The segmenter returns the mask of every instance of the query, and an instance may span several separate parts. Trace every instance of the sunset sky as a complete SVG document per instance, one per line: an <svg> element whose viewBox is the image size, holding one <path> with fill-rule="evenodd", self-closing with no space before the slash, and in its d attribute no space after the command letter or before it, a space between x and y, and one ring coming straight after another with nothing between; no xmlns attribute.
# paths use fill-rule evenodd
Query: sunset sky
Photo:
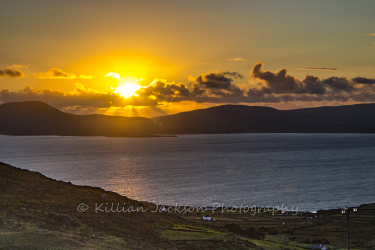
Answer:
<svg viewBox="0 0 375 250"><path fill-rule="evenodd" d="M45 102L64 111L78 114L101 113L113 115L140 116L150 117L224 104L264 105L282 109L375 102L375 0L313 0L271 0L267 1L239 0L158 0L91 1L87 0L64 1L18 0L0 0L0 22L2 29L0 41L0 102L36 100Z"/></svg>

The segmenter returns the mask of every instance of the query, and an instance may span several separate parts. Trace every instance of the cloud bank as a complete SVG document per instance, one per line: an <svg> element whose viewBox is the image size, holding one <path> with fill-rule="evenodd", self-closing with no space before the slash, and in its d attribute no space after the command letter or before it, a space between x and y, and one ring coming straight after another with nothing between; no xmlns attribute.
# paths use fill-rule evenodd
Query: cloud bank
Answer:
<svg viewBox="0 0 375 250"><path fill-rule="evenodd" d="M175 83L160 79L156 79L147 86L142 87L136 92L137 96L126 98L114 92L101 92L86 88L81 84L77 84L75 89L70 92L65 92L47 89L39 90L29 86L17 92L4 89L0 91L0 102L36 100L45 102L58 107L84 107L97 108L124 107L128 105L139 106L156 106L167 103L176 103L186 101L198 103L242 103L267 105L282 103L337 102L375 102L375 79L361 77L351 78L332 76L323 80L313 75L306 75L302 80L290 74L286 68L280 69L275 72L264 70L262 62L257 62L250 71L250 78L251 84L237 84L236 81L242 81L243 75L237 72L231 72L217 71L201 74L195 77L189 76L189 83ZM67 78L76 76L54 68L42 74L44 77Z"/></svg>

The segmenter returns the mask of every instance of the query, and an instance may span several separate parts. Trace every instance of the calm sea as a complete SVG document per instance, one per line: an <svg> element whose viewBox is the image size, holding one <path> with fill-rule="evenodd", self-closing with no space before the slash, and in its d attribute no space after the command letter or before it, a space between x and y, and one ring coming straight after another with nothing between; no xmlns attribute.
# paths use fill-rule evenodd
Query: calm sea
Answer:
<svg viewBox="0 0 375 250"><path fill-rule="evenodd" d="M375 202L375 135L355 134L231 134L227 135L184 135L174 138L116 138L94 137L23 136L0 136L0 161L22 168L37 171L51 178L67 181L80 185L97 186L139 200L154 202L158 204L204 206L219 203L228 206L285 206L303 211L307 210L312 211L347 206L357 206L361 204Z"/></svg>

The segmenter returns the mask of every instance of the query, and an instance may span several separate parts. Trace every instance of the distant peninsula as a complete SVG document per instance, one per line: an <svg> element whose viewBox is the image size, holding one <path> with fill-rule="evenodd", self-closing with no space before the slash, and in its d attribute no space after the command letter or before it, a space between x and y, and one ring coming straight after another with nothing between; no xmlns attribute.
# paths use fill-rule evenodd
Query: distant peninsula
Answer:
<svg viewBox="0 0 375 250"><path fill-rule="evenodd" d="M65 113L43 102L29 101L25 102L11 102L0 105L0 135L48 135L71 136L99 136L122 137L148 137L183 134L216 134L239 133L375 133L375 104L363 104L340 106L333 106L288 110L279 110L269 107L237 105L225 105L153 118L113 116L93 114L89 115L78 115Z"/></svg>

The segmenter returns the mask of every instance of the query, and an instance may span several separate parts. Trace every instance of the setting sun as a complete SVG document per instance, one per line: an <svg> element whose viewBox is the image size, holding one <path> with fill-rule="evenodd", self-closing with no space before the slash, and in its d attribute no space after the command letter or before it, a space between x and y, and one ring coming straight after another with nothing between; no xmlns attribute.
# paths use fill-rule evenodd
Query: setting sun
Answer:
<svg viewBox="0 0 375 250"><path fill-rule="evenodd" d="M117 87L116 87L114 92L120 94L122 97L127 98L131 97L132 96L138 96L135 92L141 88L141 86L137 83L131 82L127 82L123 84Z"/></svg>
<svg viewBox="0 0 375 250"><path fill-rule="evenodd" d="M138 84L139 81L143 81L143 79L142 78L138 79L133 76L131 76L121 77L119 73L109 72L111 73L106 74L105 77L110 77L116 79L118 83L118 87L114 88L110 88L114 90L114 93L118 93L121 97L128 98L132 96L136 96L137 97L136 91L140 89L142 86Z"/></svg>

